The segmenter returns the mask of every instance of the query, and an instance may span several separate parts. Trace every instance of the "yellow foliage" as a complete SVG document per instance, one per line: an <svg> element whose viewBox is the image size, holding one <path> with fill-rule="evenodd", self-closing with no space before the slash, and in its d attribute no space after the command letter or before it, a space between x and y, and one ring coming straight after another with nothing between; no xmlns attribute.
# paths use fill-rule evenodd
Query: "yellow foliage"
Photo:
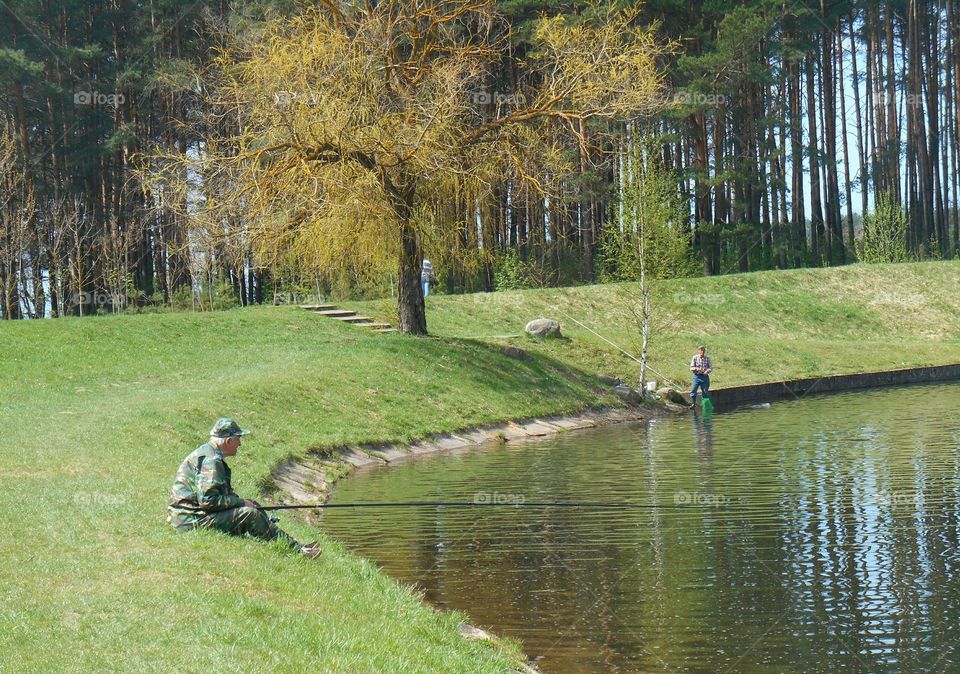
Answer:
<svg viewBox="0 0 960 674"><path fill-rule="evenodd" d="M509 27L490 0L395 0L365 6L326 3L323 8L307 7L295 18L271 21L254 39L238 39L220 54L203 90L207 106L218 113L203 121L206 129L218 129L201 146L181 156L154 156L148 170L167 207L179 209L193 224L196 237L225 241L232 239L252 248L264 265L286 259L292 253L315 270L328 272L347 266L373 275L389 270L412 274L424 252L440 265L476 266L491 249L478 242L492 193L509 179L521 193L531 191L542 198L574 168L562 154L570 139L583 143L583 121L595 117L626 117L654 110L663 84L654 64L660 50L650 30L634 27L634 14L607 13L601 21L574 25L561 18L543 20L537 34L543 48L522 68L515 101L490 106L476 96L505 63Z"/></svg>

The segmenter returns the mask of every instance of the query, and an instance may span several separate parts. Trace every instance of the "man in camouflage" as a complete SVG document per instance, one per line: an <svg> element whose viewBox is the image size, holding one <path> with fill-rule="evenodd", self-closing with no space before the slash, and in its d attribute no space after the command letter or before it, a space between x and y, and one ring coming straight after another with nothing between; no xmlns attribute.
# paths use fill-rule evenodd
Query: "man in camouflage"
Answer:
<svg viewBox="0 0 960 674"><path fill-rule="evenodd" d="M181 464L171 491L168 520L177 531L185 531L197 528L212 528L233 535L247 535L266 540L281 539L306 556L317 557L321 551L316 543L302 545L276 525L256 501L241 498L232 490L231 471L224 458L236 455L242 436L248 433L230 418L220 418L211 429L210 441L192 452Z"/></svg>

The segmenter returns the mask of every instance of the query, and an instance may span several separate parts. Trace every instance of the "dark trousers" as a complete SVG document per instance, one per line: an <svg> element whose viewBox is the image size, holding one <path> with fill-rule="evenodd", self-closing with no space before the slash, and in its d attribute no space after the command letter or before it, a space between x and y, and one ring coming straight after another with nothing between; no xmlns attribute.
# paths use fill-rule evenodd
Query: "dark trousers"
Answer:
<svg viewBox="0 0 960 674"><path fill-rule="evenodd" d="M695 403L695 399L698 388L699 388L704 399L709 399L708 390L709 392L710 379L708 375L693 374L693 383L690 395L691 404Z"/></svg>
<svg viewBox="0 0 960 674"><path fill-rule="evenodd" d="M262 509L243 506L207 514L203 516L175 514L171 514L171 524L178 530L188 530L196 528L212 528L231 535L246 535L266 540L273 540L279 538L285 541L292 547L299 547L299 543L288 534L274 524Z"/></svg>

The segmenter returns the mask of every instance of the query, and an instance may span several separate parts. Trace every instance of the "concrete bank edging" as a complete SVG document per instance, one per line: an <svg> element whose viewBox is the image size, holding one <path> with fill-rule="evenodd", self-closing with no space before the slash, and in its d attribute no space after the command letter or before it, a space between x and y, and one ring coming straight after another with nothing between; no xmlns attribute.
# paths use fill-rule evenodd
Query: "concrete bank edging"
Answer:
<svg viewBox="0 0 960 674"><path fill-rule="evenodd" d="M710 398L715 408L728 409L744 404L798 398L811 394L837 392L869 388L956 380L960 379L960 363L947 365L918 367L861 373L836 375L765 383L715 389L710 391Z"/></svg>
<svg viewBox="0 0 960 674"><path fill-rule="evenodd" d="M332 485L359 467L385 465L412 458L442 452L448 452L495 443L537 440L549 438L565 432L631 421L644 420L658 413L650 407L625 407L591 410L576 414L551 416L494 424L431 436L409 444L379 443L344 446L323 450L311 450L303 457L287 460L275 466L268 478L268 483L277 491L275 501L280 504L301 505L313 505L325 503L328 499Z"/></svg>

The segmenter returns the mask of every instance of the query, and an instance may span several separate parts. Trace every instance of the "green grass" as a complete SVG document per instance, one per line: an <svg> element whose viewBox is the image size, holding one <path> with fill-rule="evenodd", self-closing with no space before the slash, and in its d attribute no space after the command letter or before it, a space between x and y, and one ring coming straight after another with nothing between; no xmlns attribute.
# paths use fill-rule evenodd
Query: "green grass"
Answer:
<svg viewBox="0 0 960 674"><path fill-rule="evenodd" d="M177 314L3 324L0 329L7 356L0 366L0 473L4 484L0 617L0 668L97 671L107 669L258 671L402 672L407 671L502 671L510 659L488 645L464 643L455 630L458 616L428 610L411 594L327 540L325 557L314 563L258 543L215 535L175 535L164 522L168 488L180 460L200 442L216 416L233 415L255 431L232 463L239 493L254 496L256 483L284 456L314 447L385 438L412 439L438 429L491 422L520 409L534 413L581 407L591 394L584 385L553 374L550 361L522 364L483 344L381 337L291 308L265 307L214 314ZM285 517L294 534L306 539L315 533Z"/></svg>
<svg viewBox="0 0 960 674"><path fill-rule="evenodd" d="M0 472L4 490L0 560L0 670L147 671L495 672L509 667L515 654L460 639L455 627L462 616L429 610L416 596L327 539L322 560L302 560L273 546L206 532L176 536L164 522L168 488L181 459L200 443L216 416L230 415L254 430L232 463L238 492L251 497L275 463L313 448L371 441L402 440L498 420L565 412L614 402L594 384L597 372L635 377L635 364L560 314L568 340L542 342L516 336L528 319L562 310L631 351L637 348L629 304L636 288L627 285L428 298L431 339L376 335L292 308L261 307L214 314L165 314L0 324ZM715 386L819 374L960 361L959 264L921 264L755 274L664 283L657 287L653 366L685 382L688 359L697 343L705 340L716 363ZM504 342L525 347L536 356L527 363L508 358L499 349ZM284 525L301 539L316 537L303 523L284 517ZM381 303L369 303L362 309L391 318Z"/></svg>
<svg viewBox="0 0 960 674"><path fill-rule="evenodd" d="M822 270L810 269L767 272L660 282L653 291L650 354L651 365L672 380L688 384L689 362L698 344L705 343L716 367L711 384L718 387L805 377L956 362L960 357L960 262L930 262L898 265L858 265ZM535 347L540 352L590 372L612 374L635 384L639 369L637 363L570 319L574 319L639 358L640 344L639 327L632 308L637 305L638 289L636 283L554 289L514 291L463 296L432 296L427 299L428 326L433 334L448 337L471 336L488 342L530 346L532 342L522 335L525 322L539 316L556 317L571 340ZM388 320L390 309L382 302L350 304Z"/></svg>

